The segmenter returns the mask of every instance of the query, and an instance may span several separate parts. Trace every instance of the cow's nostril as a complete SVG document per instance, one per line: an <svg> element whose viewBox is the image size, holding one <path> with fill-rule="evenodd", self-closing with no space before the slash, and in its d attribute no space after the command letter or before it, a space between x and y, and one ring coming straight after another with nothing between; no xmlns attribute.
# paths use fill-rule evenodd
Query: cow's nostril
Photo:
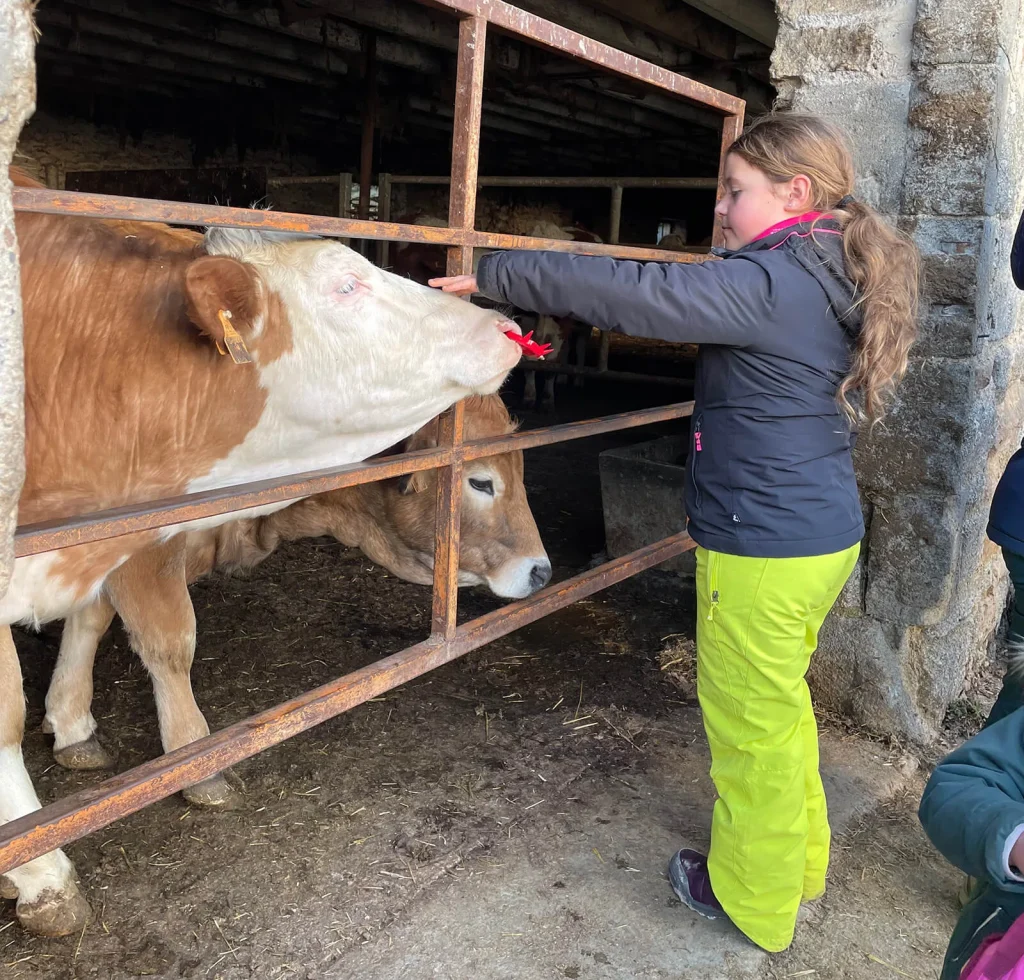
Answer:
<svg viewBox="0 0 1024 980"><path fill-rule="evenodd" d="M535 591L544 587L551 580L552 569L549 561L543 561L533 565L530 572L530 582L531 588Z"/></svg>

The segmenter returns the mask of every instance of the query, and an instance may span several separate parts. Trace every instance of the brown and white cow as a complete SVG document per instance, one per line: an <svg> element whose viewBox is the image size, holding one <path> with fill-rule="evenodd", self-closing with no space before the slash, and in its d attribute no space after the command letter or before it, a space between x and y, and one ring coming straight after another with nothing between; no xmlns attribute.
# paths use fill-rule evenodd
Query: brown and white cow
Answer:
<svg viewBox="0 0 1024 980"><path fill-rule="evenodd" d="M190 583L218 568L229 571L252 568L271 554L281 542L329 534L348 547L359 547L367 557L404 580L425 585L432 583L435 471L422 471L405 477L345 488L309 497L275 513L186 533L186 579ZM467 462L465 468L461 515L459 586L485 585L500 598L522 598L545 586L552 570L526 496L521 450ZM98 769L112 764L96 736L97 725L91 712L92 672L97 645L116 612L108 599L104 596L68 617L46 703L44 729L54 734L54 757L59 764L72 769ZM180 662L176 677L169 671L153 672L154 690L165 751L207 734L208 729L188 683L188 664ZM465 413L465 438L493 438L515 430L499 395L468 398ZM144 612L153 587L151 551L129 560L111 576L111 587L122 605L137 605ZM185 791L190 802L223 807L233 802L233 792L222 777ZM405 452L437 446L437 423L434 419L398 448ZM142 623L136 618L135 630L165 630L163 622ZM152 644L136 635L136 648L146 651Z"/></svg>
<svg viewBox="0 0 1024 980"><path fill-rule="evenodd" d="M499 316L381 270L338 242L299 236L213 228L204 236L159 225L23 213L16 215L25 329L26 475L18 513L21 524L360 460L397 443L463 396L495 392L521 354L504 333L510 325ZM25 710L19 662L8 624L61 619L106 594L132 634L136 622L174 623L174 632L142 652L152 673L192 659L195 621L185 582L184 525L19 559L0 605L0 823L23 816L40 806L20 752ZM89 914L68 858L59 849L7 873L18 894L17 917L31 931L54 935L79 930ZM112 587L112 571L145 550L158 588L139 610ZM191 526L215 526L236 516L224 515ZM17 185L38 186L26 176L13 173Z"/></svg>

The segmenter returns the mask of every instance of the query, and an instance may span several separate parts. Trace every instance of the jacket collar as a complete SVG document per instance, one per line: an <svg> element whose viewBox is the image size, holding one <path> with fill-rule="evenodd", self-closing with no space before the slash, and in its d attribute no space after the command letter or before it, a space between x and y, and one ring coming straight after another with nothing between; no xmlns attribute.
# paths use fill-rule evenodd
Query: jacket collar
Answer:
<svg viewBox="0 0 1024 980"><path fill-rule="evenodd" d="M860 307L856 304L857 294L856 287L845 273L841 227L836 220L819 212L809 212L770 227L753 241L739 249L712 248L712 254L724 258L747 255L756 252L784 249L809 273L820 283L843 328L854 338L859 332L861 324Z"/></svg>
<svg viewBox="0 0 1024 980"><path fill-rule="evenodd" d="M738 249L729 249L722 247L711 248L712 254L723 257L755 251L775 249L794 236L805 238L818 233L841 236L841 230L837 221L829 217L824 212L812 211L775 224L764 231L748 244Z"/></svg>

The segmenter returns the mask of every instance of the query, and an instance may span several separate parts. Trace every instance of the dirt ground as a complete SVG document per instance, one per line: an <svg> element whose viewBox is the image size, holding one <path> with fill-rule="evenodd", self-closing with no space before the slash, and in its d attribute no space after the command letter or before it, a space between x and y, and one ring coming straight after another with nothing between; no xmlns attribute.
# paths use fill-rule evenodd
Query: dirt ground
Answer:
<svg viewBox="0 0 1024 980"><path fill-rule="evenodd" d="M68 847L97 915L82 934L53 942L22 933L9 902L0 906L0 975L11 980L66 978L454 978L830 978L935 978L953 922L959 875L933 852L913 817L922 779L902 752L835 730L824 733L823 762L837 836L828 895L805 912L796 942L787 954L768 958L726 924L700 921L678 905L665 881L664 867L675 846L706 846L712 799L706 746L685 662L670 664L692 630L692 613L618 587L550 617L238 766L247 805L234 813L204 813L172 797ZM430 591L397 581L332 541L320 539L285 546L248 579L212 578L194 587L200 641L193 676L198 700L214 730L422 639L430 625ZM587 566L602 545L597 450L654 435L647 429L530 452L526 482L558 579ZM160 752L148 678L115 630L98 657L95 716L122 770ZM43 800L95 783L99 776L56 768L40 726L46 685L60 639L58 627L18 636L29 702L26 759ZM461 594L461 619L496 608L499 601L477 591ZM583 398L573 408L581 417L599 407Z"/></svg>

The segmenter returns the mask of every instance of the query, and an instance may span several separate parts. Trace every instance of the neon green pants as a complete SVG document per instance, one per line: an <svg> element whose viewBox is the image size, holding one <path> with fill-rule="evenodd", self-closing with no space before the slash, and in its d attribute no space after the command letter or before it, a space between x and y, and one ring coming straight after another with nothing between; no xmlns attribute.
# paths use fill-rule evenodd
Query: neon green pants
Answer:
<svg viewBox="0 0 1024 980"><path fill-rule="evenodd" d="M697 633L698 695L712 756L711 775L717 791L708 864L713 891L733 923L756 944L773 953L787 948L793 939L799 905L824 893L830 840L824 792L819 772L818 733L805 676L823 622L855 566L860 546L856 545L844 552L818 557L786 559L755 559L697 549Z"/></svg>

